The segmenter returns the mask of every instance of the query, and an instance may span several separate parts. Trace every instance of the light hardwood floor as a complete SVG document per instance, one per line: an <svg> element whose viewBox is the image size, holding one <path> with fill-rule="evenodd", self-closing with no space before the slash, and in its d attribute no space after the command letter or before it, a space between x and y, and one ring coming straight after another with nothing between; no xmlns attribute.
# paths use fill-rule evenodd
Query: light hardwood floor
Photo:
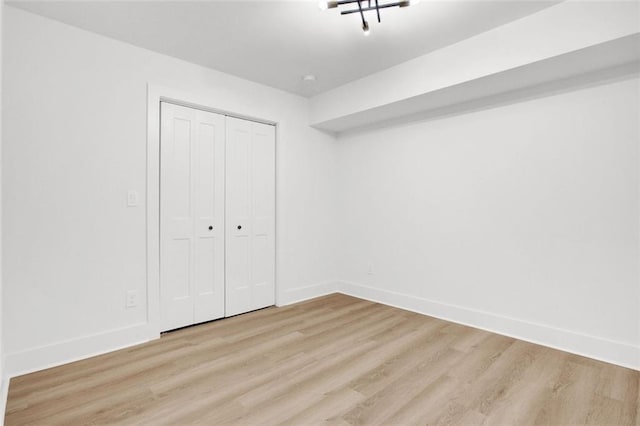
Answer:
<svg viewBox="0 0 640 426"><path fill-rule="evenodd" d="M169 333L157 341L12 379L10 385L5 421L7 425L32 424L56 424L67 425L116 423L125 424L279 424L302 425L328 422L332 424L488 424L507 425L552 424L639 425L639 372L387 306L336 294L281 308L271 308Z"/></svg>

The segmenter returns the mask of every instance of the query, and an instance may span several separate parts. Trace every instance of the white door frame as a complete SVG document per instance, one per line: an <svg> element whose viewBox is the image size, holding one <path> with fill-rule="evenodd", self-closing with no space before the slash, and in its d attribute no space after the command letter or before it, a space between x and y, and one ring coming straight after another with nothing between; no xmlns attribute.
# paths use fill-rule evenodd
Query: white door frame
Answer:
<svg viewBox="0 0 640 426"><path fill-rule="evenodd" d="M147 83L147 151L146 196L146 213L147 231L146 235L147 279L147 320L149 327L150 339L158 338L161 330L160 323L160 224L159 220L160 212L160 102L168 102L179 105L203 110L215 113L272 125L276 126L276 219L275 240L276 250L275 281L275 299L278 306L280 298L278 280L278 265L279 261L278 246L278 185L279 181L278 170L278 122L274 120L250 116L228 111L216 106L216 101L208 97L173 88Z"/></svg>

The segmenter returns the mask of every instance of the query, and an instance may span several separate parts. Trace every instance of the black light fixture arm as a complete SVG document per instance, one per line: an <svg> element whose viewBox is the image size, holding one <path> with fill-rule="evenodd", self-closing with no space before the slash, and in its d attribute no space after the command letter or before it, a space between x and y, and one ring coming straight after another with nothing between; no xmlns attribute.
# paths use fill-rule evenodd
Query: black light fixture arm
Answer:
<svg viewBox="0 0 640 426"><path fill-rule="evenodd" d="M368 23L365 18L364 15L363 9L360 1L357 2L359 11L361 16L362 22L362 28L366 35L367 34L369 30Z"/></svg>
<svg viewBox="0 0 640 426"><path fill-rule="evenodd" d="M380 13L380 9L395 7L406 7L401 4L409 2L396 2L385 4L378 5L377 1L375 6L367 7L356 9L351 10L341 11L341 15L344 15L356 13L376 10L378 15L379 23L380 21L379 15Z"/></svg>
<svg viewBox="0 0 640 426"><path fill-rule="evenodd" d="M357 10L353 12L358 12L360 13L363 25L364 25L366 21L364 17L363 9L361 5L360 1L357 2L358 6L358 10ZM340 13L343 14L345 13Z"/></svg>
<svg viewBox="0 0 640 426"><path fill-rule="evenodd" d="M365 12L376 11L377 18L378 22L381 22L380 10L388 8L397 7L403 8L418 2L420 0L397 0L386 3L381 3L382 0L374 0L373 5L371 0L336 0L332 1L321 1L320 4L321 9L334 8L345 5L356 3L359 8L340 11L341 15L346 15L356 13L360 14L362 21L362 28L366 36L369 32L369 26L367 21L365 18ZM368 2L366 6L361 5L364 1Z"/></svg>

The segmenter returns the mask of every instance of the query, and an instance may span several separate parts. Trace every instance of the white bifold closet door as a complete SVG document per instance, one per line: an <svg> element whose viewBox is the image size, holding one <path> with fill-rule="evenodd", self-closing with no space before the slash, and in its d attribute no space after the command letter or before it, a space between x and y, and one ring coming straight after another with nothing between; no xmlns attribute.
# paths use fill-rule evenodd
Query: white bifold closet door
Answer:
<svg viewBox="0 0 640 426"><path fill-rule="evenodd" d="M225 253L224 232L225 116L163 102L161 106L160 213L160 276L161 330L168 330L223 317L225 312L224 291L224 271Z"/></svg>
<svg viewBox="0 0 640 426"><path fill-rule="evenodd" d="M274 126L228 117L226 121L226 290L225 316L229 316L273 305L275 301L275 131Z"/></svg>

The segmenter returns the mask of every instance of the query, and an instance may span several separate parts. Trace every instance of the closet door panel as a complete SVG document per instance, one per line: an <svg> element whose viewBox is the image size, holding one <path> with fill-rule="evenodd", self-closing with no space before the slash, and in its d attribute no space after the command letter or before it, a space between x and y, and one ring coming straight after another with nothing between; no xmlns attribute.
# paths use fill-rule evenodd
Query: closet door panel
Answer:
<svg viewBox="0 0 640 426"><path fill-rule="evenodd" d="M274 274L275 256L274 236L275 194L275 127L235 118L227 117L227 131L226 146L227 154L226 217L227 223L226 246L226 317L272 305L275 301Z"/></svg>
<svg viewBox="0 0 640 426"><path fill-rule="evenodd" d="M202 111L196 111L198 127L196 145L194 194L196 227L195 225L196 251L194 270L194 321L198 323L224 317L224 213L225 143L224 116Z"/></svg>
<svg viewBox="0 0 640 426"><path fill-rule="evenodd" d="M275 288L274 284L275 268L275 246L274 242L275 212L275 130L274 126L257 123L252 123L252 144L251 161L253 173L251 177L252 199L252 222L253 240L251 257L252 261L252 281L253 295L252 301L254 309L269 306L275 304Z"/></svg>
<svg viewBox="0 0 640 426"><path fill-rule="evenodd" d="M161 330L168 330L224 316L224 116L166 103L161 103L160 246L160 276Z"/></svg>
<svg viewBox="0 0 640 426"><path fill-rule="evenodd" d="M162 104L161 155L161 250L160 254L161 266L161 318L163 330L179 327L193 322L193 298L191 286L192 250L192 227L193 229L191 194L191 166L193 130L193 113L178 110L172 105Z"/></svg>
<svg viewBox="0 0 640 426"><path fill-rule="evenodd" d="M226 317L251 310L251 292L250 283L251 279L250 250L250 225L251 203L250 173L251 131L250 122L227 117L226 147L227 157L226 196L226 220L227 224L226 243Z"/></svg>

